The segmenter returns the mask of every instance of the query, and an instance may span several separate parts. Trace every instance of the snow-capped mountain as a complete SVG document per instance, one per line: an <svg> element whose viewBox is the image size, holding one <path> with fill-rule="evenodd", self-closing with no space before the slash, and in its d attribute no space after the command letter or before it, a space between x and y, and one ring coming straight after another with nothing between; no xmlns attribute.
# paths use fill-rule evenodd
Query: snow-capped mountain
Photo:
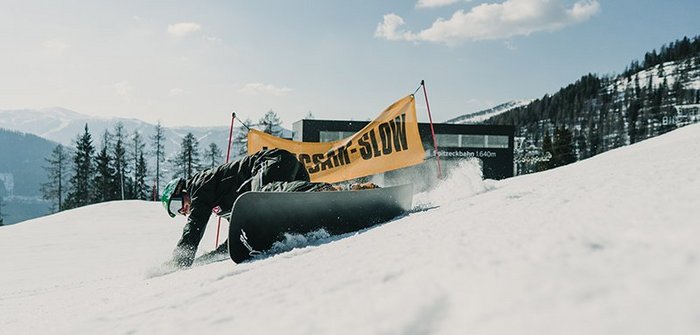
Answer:
<svg viewBox="0 0 700 335"><path fill-rule="evenodd" d="M54 108L36 109L0 110L0 128L14 130L32 134L69 146L73 146L75 138L83 133L85 125L87 123L95 145L99 148L102 135L107 130L112 132L117 122L122 122L126 134L131 134L135 131L139 131L145 141L154 133L155 125L137 119L115 118L99 118L86 115L63 108L53 107ZM229 124L218 127L180 127L164 128L166 140L165 150L169 155L179 150L182 138L190 131L200 143L200 149L204 149L211 143L215 143L224 151L228 144Z"/></svg>
<svg viewBox="0 0 700 335"><path fill-rule="evenodd" d="M150 144L148 138L154 134L156 125L136 119L118 118L100 118L90 116L59 107L51 108L34 109L0 110L0 128L28 133L72 147L76 138L83 133L86 123L93 138L94 145L99 149L102 136L106 130L113 133L116 123L121 122L127 135L131 135L134 131L138 131L144 140ZM230 121L225 125L214 127L162 127L166 138L165 149L166 155L171 156L180 150L181 142L186 135L191 132L199 142L201 151L214 142L221 150L225 150L228 145ZM292 131L280 127L281 137L292 138ZM238 148L233 147L232 152L233 156ZM241 125L237 121L236 128Z"/></svg>
<svg viewBox="0 0 700 335"><path fill-rule="evenodd" d="M659 53L655 50L645 53L643 61L634 61L620 74L599 75L590 73L552 94L547 94L527 105L490 118L487 123L497 125L515 125L517 135L538 146L543 146L543 139L554 134L557 127L571 133L571 143L578 159L584 159L605 151L653 137L686 125L700 122L700 36L691 40L686 38L661 47Z"/></svg>
<svg viewBox="0 0 700 335"><path fill-rule="evenodd" d="M67 109L58 107L54 107L36 110L32 109L6 110L0 110L0 128L10 129L32 134L61 143L67 143L70 141L59 141L60 135L66 128L70 128L72 124L78 121L90 119L89 117Z"/></svg>
<svg viewBox="0 0 700 335"><path fill-rule="evenodd" d="M461 124L474 124L482 122L489 118L506 112L518 107L524 106L528 104L534 100L515 100L508 102L504 103L491 108L472 113L467 114L448 120L444 123Z"/></svg>

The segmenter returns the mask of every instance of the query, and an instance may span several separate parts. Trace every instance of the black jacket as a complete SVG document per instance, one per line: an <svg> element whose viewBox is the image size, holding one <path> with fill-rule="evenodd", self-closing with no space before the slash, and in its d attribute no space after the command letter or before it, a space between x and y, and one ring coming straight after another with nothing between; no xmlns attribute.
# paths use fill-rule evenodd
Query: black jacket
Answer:
<svg viewBox="0 0 700 335"><path fill-rule="evenodd" d="M309 175L304 166L297 160L295 156L287 151L279 149L264 150L238 160L210 169L199 172L187 181L186 189L191 199L191 211L183 230L183 234L174 253L175 260L179 265L186 266L191 265L213 209L218 206L224 212L230 211L235 201L242 193L253 190L259 191L278 190L285 190L284 185L288 184L293 187L295 191L304 191L313 189L313 183L309 183ZM278 186L263 188L271 183ZM302 183L285 183L283 182L299 181Z"/></svg>

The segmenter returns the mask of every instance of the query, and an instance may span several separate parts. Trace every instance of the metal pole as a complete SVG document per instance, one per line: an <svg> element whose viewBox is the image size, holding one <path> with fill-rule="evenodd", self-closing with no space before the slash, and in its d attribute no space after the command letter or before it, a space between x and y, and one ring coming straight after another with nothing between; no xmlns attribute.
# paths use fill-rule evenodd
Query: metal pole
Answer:
<svg viewBox="0 0 700 335"><path fill-rule="evenodd" d="M230 158L230 154L232 141L232 137L235 118L235 112L233 112L232 115L230 127L230 131L226 158L226 163L228 163ZM219 239L221 222L221 217L218 218L217 229L215 245L215 248L217 248L219 243L218 244Z"/></svg>
<svg viewBox="0 0 700 335"><path fill-rule="evenodd" d="M421 85L423 88L424 95L426 102L427 110L429 118L430 126L431 131L434 145L435 155L437 160L438 170L438 178L441 178L441 165L437 142L435 133L431 114L428 100L427 91L424 82L424 80L421 81Z"/></svg>

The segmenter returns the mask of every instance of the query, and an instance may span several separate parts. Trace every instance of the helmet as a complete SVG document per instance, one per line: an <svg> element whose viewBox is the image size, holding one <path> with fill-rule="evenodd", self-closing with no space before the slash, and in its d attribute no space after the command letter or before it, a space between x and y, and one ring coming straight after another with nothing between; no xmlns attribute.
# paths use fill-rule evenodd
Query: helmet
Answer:
<svg viewBox="0 0 700 335"><path fill-rule="evenodd" d="M161 196L161 200L168 214L171 218L175 217L178 210L182 208L183 194L184 189L186 184L185 179L181 178L176 178L168 183L163 191Z"/></svg>

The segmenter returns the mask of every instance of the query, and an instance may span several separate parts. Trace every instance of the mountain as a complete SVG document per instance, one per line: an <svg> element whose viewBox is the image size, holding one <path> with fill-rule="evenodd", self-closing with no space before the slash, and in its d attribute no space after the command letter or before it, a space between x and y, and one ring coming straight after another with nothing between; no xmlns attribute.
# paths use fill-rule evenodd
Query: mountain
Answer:
<svg viewBox="0 0 700 335"><path fill-rule="evenodd" d="M0 157L4 157L0 161L0 201L4 207L0 209L5 224L10 224L48 214L50 204L41 198L40 188L42 183L46 182L46 172L43 167L47 165L45 158L50 157L52 151L57 144L37 136L4 129L0 129Z"/></svg>
<svg viewBox="0 0 700 335"><path fill-rule="evenodd" d="M482 181L476 164L465 164L430 192L414 196L415 211L390 222L356 234L329 236L321 232L305 236L289 235L276 254L238 265L226 260L171 273L160 265L169 259L181 232L183 218L170 220L159 203L136 201L110 202L71 210L0 229L1 254L0 297L3 301L2 328L6 334L184 334L189 333L234 334L486 334L699 334L698 311L700 307L700 253L697 196L700 185L700 125L693 125L561 168L499 181ZM211 220L199 253L213 249L216 220Z"/></svg>
<svg viewBox="0 0 700 335"><path fill-rule="evenodd" d="M151 150L151 138L156 126L136 119L90 117L64 108L55 107L43 109L0 110L0 129L5 128L0 137L0 153L8 159L0 161L0 198L5 192L4 207L0 209L0 214L5 213L4 224L13 223L47 214L50 204L41 199L40 185L46 181L47 177L43 167L48 164L44 161L59 142L68 148L73 148L75 139L82 134L86 123L93 138L93 145L100 150L102 136L106 130L113 133L116 124L121 123L125 132L129 137L137 130L147 145L146 150ZM182 139L191 132L199 142L199 148L201 152L208 149L210 144L214 143L224 152L221 158L223 162L229 138L229 125L218 127L183 127L163 128L166 139L165 146L166 158L172 158L180 151ZM231 151L231 159L238 157L245 143L233 141ZM164 177L160 182L166 182L171 176L169 162L163 166ZM274 130L291 139L293 132L278 126ZM149 154L147 164L151 173L155 168L154 156ZM242 127L238 123L235 132L241 132Z"/></svg>
<svg viewBox="0 0 700 335"><path fill-rule="evenodd" d="M150 149L149 137L154 133L155 125L137 119L117 118L99 118L86 115L60 107L37 109L0 110L0 128L9 129L33 134L73 148L76 137L84 131L85 124L87 124L95 145L99 148L100 140L106 129L111 133L118 122L122 123L127 134L133 134L134 131L138 131L148 143ZM188 133L192 133L199 142L200 150L205 150L213 142L224 152L228 146L230 129L229 118L225 125L214 127L163 127L165 138L166 136L165 150L167 156L172 157L180 150L182 140ZM281 137L292 138L292 131L278 126L275 131L279 132ZM236 156L243 144L233 142L231 150L232 157ZM235 132L241 131L241 123L237 122Z"/></svg>
<svg viewBox="0 0 700 335"><path fill-rule="evenodd" d="M70 147L74 146L74 139L83 132L86 123L90 131L96 144L99 148L99 140L106 130L112 132L117 122L121 122L128 134L138 131L146 138L150 137L154 132L155 125L137 119L115 118L102 118L92 117L59 107L36 109L0 110L0 127L33 134L62 144ZM188 132L192 132L200 143L200 148L203 149L211 143L215 143L224 150L228 146L229 124L219 127L180 127L164 128L166 140L165 147L165 152L172 155L180 149L181 141Z"/></svg>
<svg viewBox="0 0 700 335"><path fill-rule="evenodd" d="M525 106L532 102L532 100L515 100L513 101L507 102L488 109L464 115L445 121L445 123L458 124L473 124L480 123L492 117L509 111L515 108Z"/></svg>
<svg viewBox="0 0 700 335"><path fill-rule="evenodd" d="M45 159L50 157L52 150L60 143L69 148L74 147L74 140L84 131L84 127L87 122L96 149L101 147L100 140L106 129L112 132L117 122L121 122L127 134L139 131L147 142L150 151L150 142L148 138L154 131L156 126L139 120L118 118L108 119L91 117L62 108L57 107L37 110L0 110L0 157L7 157L0 161L0 194L4 206L0 210L4 218L4 224L11 224L48 214L51 204L42 199L41 184L47 182L47 173L43 167L48 165ZM216 143L223 152L228 146L229 126L203 128L191 127L163 128L166 137L165 150L167 157L172 157L179 151L182 138L191 131L200 142L200 150L206 150L210 143ZM155 162L148 161L149 168L154 170ZM166 173L164 180L171 176ZM166 163L164 170L169 168Z"/></svg>
<svg viewBox="0 0 700 335"><path fill-rule="evenodd" d="M661 47L659 51L654 50L645 54L643 62L634 61L619 75L603 75L589 74L551 95L547 94L525 106L515 108L485 120L487 124L516 125L516 136L523 137L530 146L542 147L545 137L555 135L558 128L570 132L572 147L577 159L584 159L609 150L641 141L693 123L700 122L700 36L692 39L684 38Z"/></svg>

